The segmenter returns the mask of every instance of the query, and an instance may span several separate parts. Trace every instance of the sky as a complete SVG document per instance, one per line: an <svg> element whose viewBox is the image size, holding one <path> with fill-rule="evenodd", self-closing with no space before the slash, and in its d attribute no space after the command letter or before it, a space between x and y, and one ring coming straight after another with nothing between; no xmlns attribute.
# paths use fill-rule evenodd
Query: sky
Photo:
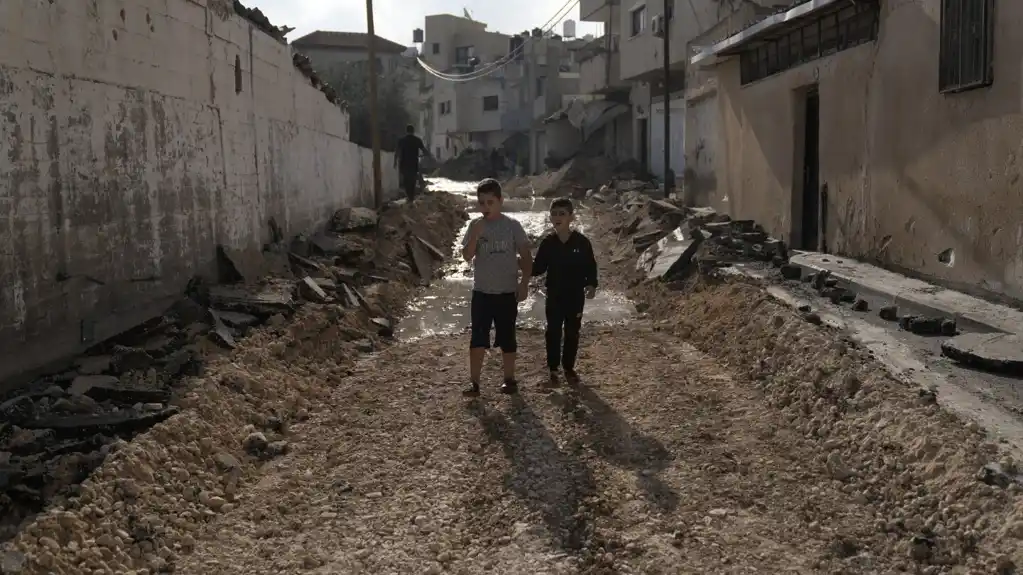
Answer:
<svg viewBox="0 0 1023 575"><path fill-rule="evenodd" d="M560 0L374 0L375 26L377 35L404 45L412 45L412 30L424 27L424 17L429 14L448 13L461 16L464 8L468 9L473 19L487 23L488 30L514 34L546 24L566 2ZM316 30L347 31L366 31L366 4L364 0L242 0L247 7L261 9L275 26L292 26L297 29L287 36L290 41ZM599 32L599 23L578 23L578 7L574 7L568 17L577 21L577 36ZM560 23L553 31L561 33Z"/></svg>

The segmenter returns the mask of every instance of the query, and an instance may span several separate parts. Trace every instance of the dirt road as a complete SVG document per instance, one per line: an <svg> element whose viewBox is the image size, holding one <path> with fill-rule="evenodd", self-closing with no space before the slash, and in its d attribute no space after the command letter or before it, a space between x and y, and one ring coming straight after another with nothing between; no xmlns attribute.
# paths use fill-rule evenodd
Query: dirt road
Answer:
<svg viewBox="0 0 1023 575"><path fill-rule="evenodd" d="M495 378L480 401L465 400L456 392L464 377L464 338L437 338L399 347L364 361L330 398L313 408L311 420L293 427L293 453L273 463L233 510L208 525L193 554L178 565L186 573L291 573L309 569L324 573L590 573L765 572L811 572L835 540L836 520L850 536L873 529L873 514L836 486L815 480L813 449L764 409L761 401L712 360L645 321L627 327L588 332L582 355L583 386L541 393L534 385L543 375L531 369L519 398L497 395ZM523 366L543 365L539 334L530 332L525 338Z"/></svg>
<svg viewBox="0 0 1023 575"><path fill-rule="evenodd" d="M629 291L647 313L617 326L585 325L580 356L581 386L544 391L542 332L526 329L521 334L520 396L498 395L499 358L489 358L482 398L470 401L458 393L466 378L466 336L420 334L416 340L380 347L348 366L350 347L333 345L330 317L314 314L252 336L238 353L210 368L213 375L183 399L184 414L118 449L84 486L73 513L55 508L26 528L16 542L35 565L59 567L31 573L380 574L955 573L1014 573L1023 560L1023 496L1009 473L977 473L985 464L1013 468L978 427L941 411L931 396L893 380L866 352L774 301L755 285L703 280L681 292L661 284L640 284ZM623 290L631 283L623 269L605 269L605 286ZM320 333L295 345L281 343L282 333ZM283 442L268 444L259 429L272 429Z"/></svg>

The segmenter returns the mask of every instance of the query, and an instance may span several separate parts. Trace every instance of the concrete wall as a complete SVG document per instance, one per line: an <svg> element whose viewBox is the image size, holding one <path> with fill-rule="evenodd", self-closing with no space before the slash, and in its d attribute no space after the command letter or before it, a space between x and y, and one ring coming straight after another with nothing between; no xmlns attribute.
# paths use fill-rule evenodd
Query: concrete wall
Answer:
<svg viewBox="0 0 1023 575"><path fill-rule="evenodd" d="M754 218L781 238L797 233L798 219L793 216L801 189L798 158L801 90L816 83L820 93L820 183L827 186L827 244L834 252L872 261L977 292L992 292L1023 299L1023 202L1019 201L1023 168L1023 97L1021 93L1023 4L1014 0L996 0L993 86L950 96L937 93L940 0L922 0L915 2L883 2L879 41L849 50L741 88L737 61L732 60L718 70L722 141L718 151L718 190L714 202L735 216ZM949 249L956 255L951 265L939 261L938 254Z"/></svg>
<svg viewBox="0 0 1023 575"><path fill-rule="evenodd" d="M192 275L215 272L215 249L218 242L243 250L257 250L268 239L267 220L273 216L289 234L316 228L339 206L371 203L370 152L347 141L348 117L292 67L290 49L260 32L232 13L196 0L125 0L36 2L28 0L6 0L0 6L0 136L4 151L0 158L0 364L0 377L56 358L114 334L155 313L181 292ZM385 186L396 190L397 179L385 157Z"/></svg>

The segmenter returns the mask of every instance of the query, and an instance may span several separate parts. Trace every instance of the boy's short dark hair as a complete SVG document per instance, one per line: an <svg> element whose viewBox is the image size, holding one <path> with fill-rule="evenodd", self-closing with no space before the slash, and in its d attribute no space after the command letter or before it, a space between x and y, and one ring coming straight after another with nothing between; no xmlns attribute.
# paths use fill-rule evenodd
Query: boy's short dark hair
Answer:
<svg viewBox="0 0 1023 575"><path fill-rule="evenodd" d="M415 130L414 126L411 124L407 124L406 129L406 133L409 134L414 134Z"/></svg>
<svg viewBox="0 0 1023 575"><path fill-rule="evenodd" d="M488 178L480 182L477 187L476 193L478 197L485 194L493 194L498 198L502 198L502 188L500 184L496 179Z"/></svg>
<svg viewBox="0 0 1023 575"><path fill-rule="evenodd" d="M570 213L574 213L574 206L572 202L569 198L560 198L553 201L550 208L551 210L558 209L563 209Z"/></svg>

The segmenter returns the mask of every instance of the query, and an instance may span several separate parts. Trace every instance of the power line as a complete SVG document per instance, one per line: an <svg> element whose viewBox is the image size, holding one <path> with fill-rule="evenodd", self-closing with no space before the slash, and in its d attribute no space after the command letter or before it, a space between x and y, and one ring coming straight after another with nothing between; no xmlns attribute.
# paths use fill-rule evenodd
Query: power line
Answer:
<svg viewBox="0 0 1023 575"><path fill-rule="evenodd" d="M429 74L439 79L454 82L466 82L476 80L490 75L502 69L514 60L525 48L526 44L534 41L538 38L528 37L521 44L504 57L488 65L483 69L464 74L448 74L437 70L428 65L421 57L417 57L418 64ZM567 17L568 13L577 6L581 0L570 0L543 26L541 35L551 31L554 27Z"/></svg>

